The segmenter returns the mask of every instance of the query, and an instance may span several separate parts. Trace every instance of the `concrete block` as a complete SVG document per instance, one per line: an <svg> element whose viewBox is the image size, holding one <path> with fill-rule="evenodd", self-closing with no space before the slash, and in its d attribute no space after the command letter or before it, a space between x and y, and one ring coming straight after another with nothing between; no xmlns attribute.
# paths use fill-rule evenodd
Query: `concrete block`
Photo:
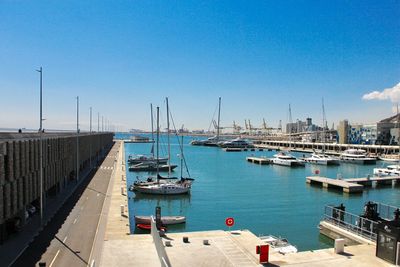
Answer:
<svg viewBox="0 0 400 267"><path fill-rule="evenodd" d="M334 246L334 250L335 254L343 253L344 252L344 248L345 240L343 239L335 239Z"/></svg>

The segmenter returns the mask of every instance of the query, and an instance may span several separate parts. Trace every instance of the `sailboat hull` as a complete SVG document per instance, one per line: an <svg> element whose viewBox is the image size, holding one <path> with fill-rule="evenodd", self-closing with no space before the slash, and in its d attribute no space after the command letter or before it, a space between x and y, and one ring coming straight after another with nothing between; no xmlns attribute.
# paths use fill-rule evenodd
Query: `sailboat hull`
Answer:
<svg viewBox="0 0 400 267"><path fill-rule="evenodd" d="M135 191L145 194L162 195L171 195L188 194L190 191L190 187L180 186L167 185L165 186L155 185L153 186L139 186L135 187Z"/></svg>

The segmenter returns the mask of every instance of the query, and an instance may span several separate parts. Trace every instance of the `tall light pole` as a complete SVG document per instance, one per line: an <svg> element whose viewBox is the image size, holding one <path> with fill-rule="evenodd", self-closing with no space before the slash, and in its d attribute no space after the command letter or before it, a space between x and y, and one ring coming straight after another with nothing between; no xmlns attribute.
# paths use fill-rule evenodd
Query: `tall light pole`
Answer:
<svg viewBox="0 0 400 267"><path fill-rule="evenodd" d="M43 223L43 140L42 133L43 129L42 124L43 120L42 113L42 67L39 68L41 69L37 70L40 74L40 118L39 139L39 157L40 185L40 213L40 218L41 226Z"/></svg>
<svg viewBox="0 0 400 267"><path fill-rule="evenodd" d="M101 131L100 130L100 113L98 112L97 128L97 132Z"/></svg>
<svg viewBox="0 0 400 267"><path fill-rule="evenodd" d="M89 146L90 153L89 157L90 169L92 166L92 136L91 138L92 132L92 107L90 107L90 139L89 144L90 148Z"/></svg>
<svg viewBox="0 0 400 267"><path fill-rule="evenodd" d="M79 179L79 96L76 97L77 103L77 115L76 136L76 181L80 180Z"/></svg>
<svg viewBox="0 0 400 267"><path fill-rule="evenodd" d="M102 116L102 126L101 129L102 127L102 132L104 132L104 116Z"/></svg>

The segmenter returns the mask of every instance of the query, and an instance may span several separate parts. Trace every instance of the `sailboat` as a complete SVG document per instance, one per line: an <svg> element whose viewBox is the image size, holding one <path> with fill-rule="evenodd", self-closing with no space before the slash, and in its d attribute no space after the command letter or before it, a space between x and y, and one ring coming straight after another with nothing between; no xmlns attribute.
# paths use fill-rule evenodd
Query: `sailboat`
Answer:
<svg viewBox="0 0 400 267"><path fill-rule="evenodd" d="M289 143L289 148L287 152L283 152L283 151L277 154L275 154L273 159L272 160L273 163L278 165L294 167L297 166L303 167L305 166L304 162L298 159L289 153L291 148L291 140L292 126L292 122L291 107L289 103L289 120L290 124Z"/></svg>
<svg viewBox="0 0 400 267"><path fill-rule="evenodd" d="M217 135L215 136L209 137L208 139L204 140L193 140L189 143L192 145L199 146L219 146L220 142L223 141L225 141L220 138L220 119L221 101L221 97L219 97L218 114L217 131ZM215 120L212 121L215 123Z"/></svg>
<svg viewBox="0 0 400 267"><path fill-rule="evenodd" d="M339 161L336 159L326 154L325 153L325 148L326 138L325 131L326 121L324 104L324 100L322 99L323 122L322 140L323 144L323 148L321 152L315 151L315 149L311 156L304 159L307 162L312 164L325 165L339 165Z"/></svg>
<svg viewBox="0 0 400 267"><path fill-rule="evenodd" d="M162 183L160 182L160 178L163 178L159 174L159 169L157 164L157 182L147 185L134 185L133 189L138 192L146 194L169 195L186 194L190 192L191 187L191 183L187 182L177 183L166 181ZM157 154L157 159L159 152L159 107L157 107L157 150L156 148Z"/></svg>
<svg viewBox="0 0 400 267"><path fill-rule="evenodd" d="M154 156L154 138L153 119L153 109L152 104L150 104L151 114L151 135L153 142L151 150L151 156L141 155L129 155L128 157L128 161L129 165L134 165L140 164L142 165L138 165L144 167L147 163L148 165L153 164L153 166L156 162L156 160ZM168 160L169 159L165 157L163 158L158 158L159 165L160 164L166 164Z"/></svg>

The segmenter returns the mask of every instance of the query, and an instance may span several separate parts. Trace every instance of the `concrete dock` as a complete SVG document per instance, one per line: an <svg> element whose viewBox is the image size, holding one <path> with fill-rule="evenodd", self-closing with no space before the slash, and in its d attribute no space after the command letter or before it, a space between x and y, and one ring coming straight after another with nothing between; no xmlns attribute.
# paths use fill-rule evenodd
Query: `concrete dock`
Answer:
<svg viewBox="0 0 400 267"><path fill-rule="evenodd" d="M342 189L346 193L361 193L365 187L371 186L388 185L394 185L398 184L400 180L399 176L375 177L354 178L340 179L334 179L325 177L315 176L310 176L305 178L308 184L319 184L323 186L321 187L328 188Z"/></svg>
<svg viewBox="0 0 400 267"><path fill-rule="evenodd" d="M324 177L316 176L309 176L311 177L306 177L306 182L309 184L320 184L325 188L332 188L341 189L346 193L361 193L363 190L363 185L346 181L347 180L337 179L333 179Z"/></svg>
<svg viewBox="0 0 400 267"><path fill-rule="evenodd" d="M246 160L249 162L257 164L262 165L270 164L271 162L271 160L267 158L263 157L246 157Z"/></svg>
<svg viewBox="0 0 400 267"><path fill-rule="evenodd" d="M171 246L165 247L171 266L177 267L196 266L264 266L259 263L259 255L256 254L256 246L262 244L262 241L248 230L240 230L231 232L218 230L216 231L209 231L167 234L163 239L163 243L170 240ZM333 248L327 249L308 251L284 255L272 250L270 251L269 260L270 266L392 266L381 259L375 257L375 245L357 245L344 248L346 253L340 254L335 254ZM100 266L160 266L151 234L146 235L134 235L130 236L124 240L116 240L107 243L103 251L103 258ZM188 237L189 243L183 243L183 237ZM202 241L206 239L209 241L209 245L204 245Z"/></svg>

